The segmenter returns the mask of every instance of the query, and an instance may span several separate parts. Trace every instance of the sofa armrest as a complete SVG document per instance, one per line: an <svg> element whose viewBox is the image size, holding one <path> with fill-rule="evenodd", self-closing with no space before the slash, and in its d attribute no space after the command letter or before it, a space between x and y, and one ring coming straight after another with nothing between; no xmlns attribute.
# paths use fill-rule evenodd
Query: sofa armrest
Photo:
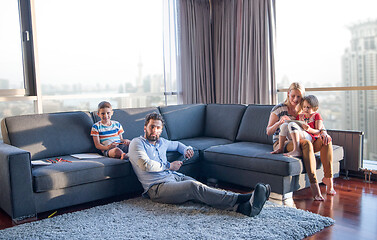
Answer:
<svg viewBox="0 0 377 240"><path fill-rule="evenodd" d="M0 143L0 193L1 191L0 200L0 206L6 213L10 215L12 219L19 219L23 217L34 215L36 212L33 194L31 166L30 153L16 147L4 143Z"/></svg>

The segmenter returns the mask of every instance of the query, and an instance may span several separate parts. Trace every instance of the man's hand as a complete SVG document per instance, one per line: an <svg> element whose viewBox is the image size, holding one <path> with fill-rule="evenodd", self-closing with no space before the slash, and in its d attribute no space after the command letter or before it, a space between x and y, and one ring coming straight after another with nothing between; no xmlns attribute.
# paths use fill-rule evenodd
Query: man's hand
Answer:
<svg viewBox="0 0 377 240"><path fill-rule="evenodd" d="M183 161L175 161L170 163L170 166L169 170L175 171L179 170L183 163L181 162Z"/></svg>
<svg viewBox="0 0 377 240"><path fill-rule="evenodd" d="M330 135L328 135L326 131L322 131L320 135L321 138L324 144L324 145L328 145L332 140L332 139Z"/></svg>
<svg viewBox="0 0 377 240"><path fill-rule="evenodd" d="M187 149L187 150L185 154L185 158L189 159L194 156L194 152L192 148L191 148Z"/></svg>
<svg viewBox="0 0 377 240"><path fill-rule="evenodd" d="M128 139L122 139L123 144L126 144L124 145L129 146L130 142L132 142Z"/></svg>

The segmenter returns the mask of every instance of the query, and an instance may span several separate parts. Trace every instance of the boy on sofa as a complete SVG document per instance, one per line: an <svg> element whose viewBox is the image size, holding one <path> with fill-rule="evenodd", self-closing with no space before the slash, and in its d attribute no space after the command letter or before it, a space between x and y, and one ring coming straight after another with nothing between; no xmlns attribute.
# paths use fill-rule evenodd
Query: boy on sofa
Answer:
<svg viewBox="0 0 377 240"><path fill-rule="evenodd" d="M107 157L123 159L127 159L128 145L130 144L130 140L126 139L123 139L122 135L124 132L122 125L119 122L110 120L113 114L112 107L110 103L106 101L101 101L98 106L98 111L97 113L101 120L93 125L91 130L91 134L96 148L102 151L103 155Z"/></svg>
<svg viewBox="0 0 377 240"><path fill-rule="evenodd" d="M152 201L171 204L179 204L188 201L197 201L221 209L233 210L248 216L253 217L259 214L270 194L271 189L270 185L261 183L256 184L254 193L240 194L210 187L190 177L178 172L183 163L182 161L167 162L166 151L177 151L182 154L188 159L194 156L194 152L192 148L177 141L170 141L160 137L163 129L164 121L161 115L156 113L151 113L146 116L144 128L144 135L133 139L130 145L129 158L132 166L136 174L144 189L143 196L150 198Z"/></svg>

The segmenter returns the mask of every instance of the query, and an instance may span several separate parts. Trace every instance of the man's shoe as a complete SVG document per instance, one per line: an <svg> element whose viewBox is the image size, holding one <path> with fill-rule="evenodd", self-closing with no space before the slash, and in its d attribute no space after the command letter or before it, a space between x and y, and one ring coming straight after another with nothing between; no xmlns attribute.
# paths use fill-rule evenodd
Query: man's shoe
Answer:
<svg viewBox="0 0 377 240"><path fill-rule="evenodd" d="M254 190L253 196L250 200L251 207L251 211L250 216L253 217L258 215L262 209L265 203L269 197L271 192L271 188L269 184L258 183L255 187L255 192Z"/></svg>

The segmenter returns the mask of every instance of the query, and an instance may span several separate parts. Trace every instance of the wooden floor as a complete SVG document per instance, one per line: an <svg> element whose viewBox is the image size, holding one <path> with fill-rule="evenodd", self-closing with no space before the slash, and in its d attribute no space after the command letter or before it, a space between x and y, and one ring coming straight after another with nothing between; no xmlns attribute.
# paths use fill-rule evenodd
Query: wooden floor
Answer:
<svg viewBox="0 0 377 240"><path fill-rule="evenodd" d="M337 196L328 196L324 195L325 201L321 202L311 200L311 194L309 189L304 189L295 193L293 199L283 204L294 206L299 209L305 210L332 218L336 221L334 225L329 227L314 235L307 238L312 240L317 239L339 239L343 240L352 239L361 239L365 240L372 239L377 239L377 183L364 183L363 179L351 178L349 181L342 178L338 178L334 180ZM74 211L82 210L88 208L98 205L105 204L113 201L117 201L122 199L108 199L63 209L59 209L56 215ZM0 210L0 229L11 227L15 225L7 214ZM38 214L38 219L45 219L55 211ZM234 187L233 187L233 191L244 192ZM326 189L321 185L322 193Z"/></svg>
<svg viewBox="0 0 377 240"><path fill-rule="evenodd" d="M314 235L307 238L312 240L317 239L339 239L343 240L350 239L364 239L362 240L372 239L377 240L377 183L367 183L360 179L351 178L350 180L346 180L339 178L335 180L335 189L337 192L337 196L328 196L324 195L325 199L324 202L313 201L309 199L310 195L310 190L308 189L301 190L294 194L294 203L296 208L310 211L333 219L336 221L334 225L329 227ZM321 185L322 192L325 192L325 188Z"/></svg>

